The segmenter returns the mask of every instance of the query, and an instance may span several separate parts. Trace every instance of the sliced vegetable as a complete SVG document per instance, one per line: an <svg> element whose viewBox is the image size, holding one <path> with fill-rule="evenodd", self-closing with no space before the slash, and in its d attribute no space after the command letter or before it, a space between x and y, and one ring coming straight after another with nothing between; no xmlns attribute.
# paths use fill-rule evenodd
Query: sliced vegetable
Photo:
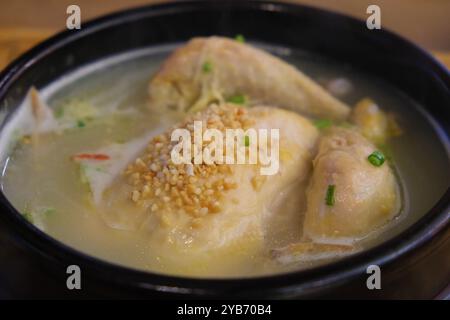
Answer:
<svg viewBox="0 0 450 320"><path fill-rule="evenodd" d="M373 153L368 156L368 161L373 165L377 167L379 167L385 162L385 158L384 154L380 151L374 151Z"/></svg>
<svg viewBox="0 0 450 320"><path fill-rule="evenodd" d="M231 97L227 99L227 103L228 102L236 104L243 105L247 103L247 99L245 95L240 94Z"/></svg>
<svg viewBox="0 0 450 320"><path fill-rule="evenodd" d="M213 67L211 62L207 61L205 62L204 63L202 67L203 72L205 73L209 73L211 72Z"/></svg>
<svg viewBox="0 0 450 320"><path fill-rule="evenodd" d="M77 126L78 128L82 128L86 126L86 123L82 120L78 120L77 122Z"/></svg>
<svg viewBox="0 0 450 320"><path fill-rule="evenodd" d="M243 43L245 43L245 39L243 35L241 34L239 34L235 36L235 40L238 42Z"/></svg>
<svg viewBox="0 0 450 320"><path fill-rule="evenodd" d="M50 207L49 208L45 208L43 211L43 213L45 216L49 216L53 215L56 211L54 208Z"/></svg>
<svg viewBox="0 0 450 320"><path fill-rule="evenodd" d="M335 196L334 198L335 192L335 185L329 185L327 189L326 195L325 202L327 206L333 206L335 202Z"/></svg>
<svg viewBox="0 0 450 320"><path fill-rule="evenodd" d="M319 119L314 121L314 125L319 129L324 129L330 127L332 125L332 121L328 119Z"/></svg>
<svg viewBox="0 0 450 320"><path fill-rule="evenodd" d="M29 222L34 224L34 220L31 212L27 211L24 211L22 214L25 219Z"/></svg>
<svg viewBox="0 0 450 320"><path fill-rule="evenodd" d="M250 138L247 134L244 139L244 141L245 147L249 147L250 145Z"/></svg>

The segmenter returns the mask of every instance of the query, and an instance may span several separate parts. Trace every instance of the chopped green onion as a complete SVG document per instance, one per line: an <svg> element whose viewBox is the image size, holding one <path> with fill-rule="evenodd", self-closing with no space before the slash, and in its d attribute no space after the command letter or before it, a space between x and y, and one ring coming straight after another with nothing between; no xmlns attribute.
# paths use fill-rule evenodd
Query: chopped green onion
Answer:
<svg viewBox="0 0 450 320"><path fill-rule="evenodd" d="M31 212L27 211L24 211L22 214L23 216L28 222L33 223L34 223L34 220L32 215Z"/></svg>
<svg viewBox="0 0 450 320"><path fill-rule="evenodd" d="M329 185L327 189L326 195L325 202L327 206L333 206L335 202L334 194L335 192L335 185Z"/></svg>
<svg viewBox="0 0 450 320"><path fill-rule="evenodd" d="M43 212L43 213L45 216L49 216L53 215L56 211L55 209L50 207L51 208L46 208Z"/></svg>
<svg viewBox="0 0 450 320"><path fill-rule="evenodd" d="M212 67L213 67L211 62L208 61L204 62L204 63L202 67L203 72L206 73L210 73L212 71Z"/></svg>
<svg viewBox="0 0 450 320"><path fill-rule="evenodd" d="M330 127L332 125L332 121L328 119L319 119L314 121L314 125L319 129L324 129Z"/></svg>
<svg viewBox="0 0 450 320"><path fill-rule="evenodd" d="M245 147L249 147L250 145L250 138L247 134L244 139L244 141Z"/></svg>
<svg viewBox="0 0 450 320"><path fill-rule="evenodd" d="M235 40L238 42L243 43L245 43L245 39L243 35L241 34L239 34L235 36Z"/></svg>
<svg viewBox="0 0 450 320"><path fill-rule="evenodd" d="M385 161L385 157L383 153L379 151L374 151L373 153L368 156L368 161L373 165L377 167L380 167Z"/></svg>
<svg viewBox="0 0 450 320"><path fill-rule="evenodd" d="M82 128L86 126L85 122L82 120L78 120L77 122L77 126L78 128Z"/></svg>
<svg viewBox="0 0 450 320"><path fill-rule="evenodd" d="M58 107L60 108L57 108L54 112L55 117L58 118L62 118L64 115L64 111L65 111L63 107Z"/></svg>
<svg viewBox="0 0 450 320"><path fill-rule="evenodd" d="M231 97L227 99L227 101L232 103L242 105L246 104L246 100L247 100L245 95L239 94L241 95L236 95Z"/></svg>

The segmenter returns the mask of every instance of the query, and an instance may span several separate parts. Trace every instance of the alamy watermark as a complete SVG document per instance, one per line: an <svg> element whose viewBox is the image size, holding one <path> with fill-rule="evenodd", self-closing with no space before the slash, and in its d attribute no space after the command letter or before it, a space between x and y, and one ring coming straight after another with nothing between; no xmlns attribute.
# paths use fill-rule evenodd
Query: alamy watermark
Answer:
<svg viewBox="0 0 450 320"><path fill-rule="evenodd" d="M379 6L377 5L369 5L367 8L366 13L371 15L367 18L366 23L366 25L369 30L380 29L381 29L381 10Z"/></svg>
<svg viewBox="0 0 450 320"><path fill-rule="evenodd" d="M66 10L66 13L69 15L66 20L66 25L67 29L71 30L76 29L81 29L81 10L79 6L77 5L69 5Z"/></svg>
<svg viewBox="0 0 450 320"><path fill-rule="evenodd" d="M366 273L371 275L367 278L366 283L366 285L369 290L375 290L373 289L380 290L381 288L381 270L379 266L377 265L369 265L366 269Z"/></svg>
<svg viewBox="0 0 450 320"><path fill-rule="evenodd" d="M260 175L275 175L279 170L279 129L257 129L251 128L244 131L243 129L225 129L225 138L222 131L211 128L204 130L202 121L194 121L193 142L191 133L188 129L180 128L174 130L171 135L171 142L178 142L173 148L171 152L171 159L174 164L225 164L229 165L236 164L247 164L260 165Z"/></svg>
<svg viewBox="0 0 450 320"><path fill-rule="evenodd" d="M68 276L66 281L66 285L69 290L75 290L73 289L80 290L81 288L81 270L79 266L77 265L69 265L66 270L66 273L70 276Z"/></svg>

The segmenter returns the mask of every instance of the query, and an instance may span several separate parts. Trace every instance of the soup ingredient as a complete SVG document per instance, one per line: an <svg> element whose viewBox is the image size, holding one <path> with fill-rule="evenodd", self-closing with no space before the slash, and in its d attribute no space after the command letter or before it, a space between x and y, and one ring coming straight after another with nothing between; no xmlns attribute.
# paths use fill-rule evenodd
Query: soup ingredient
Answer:
<svg viewBox="0 0 450 320"><path fill-rule="evenodd" d="M227 99L227 103L228 102L240 105L245 105L247 103L247 99L245 95L240 94L231 97Z"/></svg>
<svg viewBox="0 0 450 320"><path fill-rule="evenodd" d="M23 126L24 134L32 134L35 138L38 133L54 130L57 126L52 110L47 105L44 101L35 87L32 87L29 91L26 99L29 104L29 108L26 106L22 109L24 114L19 119L25 122ZM31 109L31 117L28 115Z"/></svg>
<svg viewBox="0 0 450 320"><path fill-rule="evenodd" d="M360 128L362 134L368 139L375 143L381 143L385 141L387 137L388 133L388 121L386 115L374 101L368 98L365 98L358 102L354 108L352 112L352 119L355 124Z"/></svg>
<svg viewBox="0 0 450 320"><path fill-rule="evenodd" d="M308 115L344 120L350 112L350 108L332 96L314 81L297 69L278 58L258 49L231 39L218 37L195 38L182 47L176 50L164 63L162 67L150 81L149 88L150 106L156 110L161 109L169 109L199 111L213 101L224 102L226 98L244 93L252 104L266 104L295 110ZM206 74L204 71L205 62L213 65Z"/></svg>
<svg viewBox="0 0 450 320"><path fill-rule="evenodd" d="M371 98L365 98L358 102L352 111L351 120L356 124L363 135L371 141L377 144L384 144L389 137L399 136L402 132L393 114L386 114Z"/></svg>
<svg viewBox="0 0 450 320"><path fill-rule="evenodd" d="M211 63L212 62L206 61L203 65L203 67L202 68L204 73L208 73L212 71L213 67Z"/></svg>
<svg viewBox="0 0 450 320"><path fill-rule="evenodd" d="M319 129L324 129L330 127L332 125L332 121L328 119L319 119L314 121L315 126Z"/></svg>
<svg viewBox="0 0 450 320"><path fill-rule="evenodd" d="M351 245L339 244L331 244L311 242L300 242L291 244L279 249L272 250L271 253L272 258L282 264L289 264L301 261L308 261L321 260L335 258L338 256L345 255L354 252L355 248Z"/></svg>
<svg viewBox="0 0 450 320"><path fill-rule="evenodd" d="M235 40L241 43L244 43L245 41L245 37L241 34L239 34L235 36Z"/></svg>
<svg viewBox="0 0 450 320"><path fill-rule="evenodd" d="M366 236L372 231L389 221L399 212L400 197L395 177L390 166L375 167L366 159L375 149L373 144L356 131L338 127L332 127L320 138L318 153L314 161L312 178L307 193L307 208L304 225L304 234L309 238L318 242L337 243L345 243L349 240L354 240ZM335 185L333 206L328 205L329 185ZM327 201L326 205L323 200L326 195Z"/></svg>
<svg viewBox="0 0 450 320"><path fill-rule="evenodd" d="M33 224L40 229L43 230L45 229L45 221L47 220L48 216L52 215L55 213L55 209L51 207L37 207L32 210L28 208L22 213L23 217L31 223Z"/></svg>
<svg viewBox="0 0 450 320"><path fill-rule="evenodd" d="M373 153L368 156L368 161L373 165L377 167L381 166L384 163L385 159L384 155L382 152L378 151L374 151Z"/></svg>
<svg viewBox="0 0 450 320"><path fill-rule="evenodd" d="M329 185L327 189L326 195L325 202L327 206L333 206L335 202L334 194L335 192L335 185Z"/></svg>
<svg viewBox="0 0 450 320"><path fill-rule="evenodd" d="M257 129L280 128L280 153L286 154L280 160L280 168L277 174L269 176L261 176L257 165L243 164L229 165L218 163L212 165L200 164L174 164L170 158L171 149L174 144L170 142L171 131L153 138L145 152L128 167L125 178L128 183L119 178L105 194L104 199L106 215L105 219L109 225L131 227L148 230L149 236L159 239L163 243L194 252L227 246L233 243L263 243L265 223L271 213L270 207L280 196L283 190L295 184L299 184L298 192L302 195L311 168L312 152L318 136L318 131L308 120L294 113L280 109L268 107L241 108L235 105L229 104L220 106L214 105L209 107L202 112L192 116L175 128L189 128L192 134L193 121L202 120L205 126L223 131L231 126L245 130L250 126ZM130 215L130 209L134 210L135 214Z"/></svg>
<svg viewBox="0 0 450 320"><path fill-rule="evenodd" d="M85 152L74 155L72 158L79 166L82 182L87 183L94 204L98 205L101 201L104 190L109 186L126 167L131 160L142 150L150 137L156 134L155 132L150 132L139 138L134 139L125 143L114 143L99 149L93 152Z"/></svg>

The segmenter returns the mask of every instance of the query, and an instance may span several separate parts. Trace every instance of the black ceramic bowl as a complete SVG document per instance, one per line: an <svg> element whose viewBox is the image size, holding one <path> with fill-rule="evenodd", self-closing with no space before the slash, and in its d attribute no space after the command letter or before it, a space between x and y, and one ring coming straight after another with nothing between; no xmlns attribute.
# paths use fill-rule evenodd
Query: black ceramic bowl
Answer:
<svg viewBox="0 0 450 320"><path fill-rule="evenodd" d="M441 142L447 149L450 130L450 77L448 71L424 51L407 41L385 30L367 30L365 22L317 9L287 4L257 1L215 2L186 2L140 8L111 15L83 24L81 30L64 32L42 43L13 62L0 76L0 107L11 112L23 100L27 89L33 85L40 88L62 75L80 66L113 54L133 49L166 43L183 41L198 35L219 35L232 36L242 33L251 39L319 53L355 67L381 78L405 93L424 107L438 125ZM450 282L450 220L449 215L450 189L446 190L438 202L415 223L397 236L374 248L331 264L309 270L257 278L224 280L212 279L193 279L153 274L129 269L101 261L70 248L41 232L30 224L13 208L4 195L0 194L2 256L0 260L0 297L245 297L308 298L316 297L395 298L433 298ZM66 289L66 267L71 264L80 265L82 272L82 291L70 291ZM382 272L382 290L368 290L366 286L366 267L372 264L380 265Z"/></svg>

